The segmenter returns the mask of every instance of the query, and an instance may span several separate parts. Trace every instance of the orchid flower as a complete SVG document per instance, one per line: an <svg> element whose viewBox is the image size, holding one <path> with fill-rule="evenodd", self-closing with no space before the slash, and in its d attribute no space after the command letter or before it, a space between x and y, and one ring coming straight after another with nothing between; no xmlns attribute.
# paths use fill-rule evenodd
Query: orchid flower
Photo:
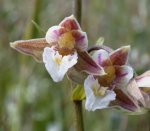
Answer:
<svg viewBox="0 0 150 131"><path fill-rule="evenodd" d="M86 50L88 45L88 42L86 33L82 31L77 21L73 15L72 16L65 18L58 26L54 26L48 29L47 33L46 34L46 40L49 44L54 43L55 43L51 48L47 47L44 49L43 56L43 61L47 70L55 82L61 81L68 70L70 68L76 64L78 59L77 50L82 51Z"/></svg>
<svg viewBox="0 0 150 131"><path fill-rule="evenodd" d="M101 67L98 66L86 52L88 46L88 42L86 33L82 31L80 26L79 24L73 15L72 15L68 17L67 17L58 25L50 27L47 32L45 38L34 39L30 40L21 40L10 43L11 47L24 54L33 56L36 60L41 61L43 61L48 72L54 81L57 82L61 81L70 68L74 66L77 62L82 60L81 64L79 64L76 66L82 70L84 67L84 71L87 72L89 71L90 73L94 72L98 72L102 74L104 74L104 72ZM87 61L81 58L80 58L80 54L82 54L81 56L86 56ZM85 64L88 63L90 64Z"/></svg>
<svg viewBox="0 0 150 131"><path fill-rule="evenodd" d="M92 76L88 76L84 83L84 85L86 96L86 109L89 110L93 110L98 109L107 108L111 102L115 100L115 97L117 97L117 95L113 89L118 88L116 89L121 89L125 87L129 82L133 76L133 70L130 66L126 65L130 48L130 46L124 46L114 51L110 52L106 50L102 49L100 49L96 51L92 54L92 57L96 63L102 67L106 73L106 75L100 76L94 75L92 79L97 83L95 88L99 95L97 96L94 90L93 89L93 84L87 84L85 83L90 83L91 80L88 78ZM106 100L104 102L100 102L104 100L102 99ZM89 94L93 94L91 95L89 97ZM93 106L93 107L91 106L92 104ZM102 92L104 93L99 93ZM90 91L89 89L90 87ZM91 98L92 96L92 100Z"/></svg>

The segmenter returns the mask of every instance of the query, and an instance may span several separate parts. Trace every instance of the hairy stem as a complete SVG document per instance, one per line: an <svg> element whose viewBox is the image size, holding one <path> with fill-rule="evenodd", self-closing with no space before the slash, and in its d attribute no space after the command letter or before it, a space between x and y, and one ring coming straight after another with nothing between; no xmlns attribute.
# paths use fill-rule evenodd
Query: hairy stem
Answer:
<svg viewBox="0 0 150 131"><path fill-rule="evenodd" d="M82 101L73 101L75 110L75 125L76 131L84 131L83 117L82 110ZM78 21L81 26L81 16L82 4L82 0L73 0L74 14Z"/></svg>

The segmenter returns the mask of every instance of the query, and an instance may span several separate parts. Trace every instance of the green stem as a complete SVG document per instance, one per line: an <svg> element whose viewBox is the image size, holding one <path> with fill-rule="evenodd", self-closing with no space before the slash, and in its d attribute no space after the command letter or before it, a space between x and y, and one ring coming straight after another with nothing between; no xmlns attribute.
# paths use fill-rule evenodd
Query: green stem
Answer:
<svg viewBox="0 0 150 131"><path fill-rule="evenodd" d="M76 131L84 131L83 117L82 110L82 101L74 101L73 104L74 102L75 113L76 117L75 115L75 123Z"/></svg>
<svg viewBox="0 0 150 131"><path fill-rule="evenodd" d="M82 10L82 0L73 0L73 4L74 14L77 19L79 23L80 25L81 23L81 16L82 12L81 14Z"/></svg>
<svg viewBox="0 0 150 131"><path fill-rule="evenodd" d="M82 101L73 101L75 110L75 125L76 131L84 131L83 117L82 110ZM78 21L81 26L81 16L82 4L82 0L73 0L73 4L74 8L73 7L74 11L74 14Z"/></svg>
<svg viewBox="0 0 150 131"><path fill-rule="evenodd" d="M150 124L149 125L150 121L150 110L148 113L148 125L149 127L148 127L150 131Z"/></svg>

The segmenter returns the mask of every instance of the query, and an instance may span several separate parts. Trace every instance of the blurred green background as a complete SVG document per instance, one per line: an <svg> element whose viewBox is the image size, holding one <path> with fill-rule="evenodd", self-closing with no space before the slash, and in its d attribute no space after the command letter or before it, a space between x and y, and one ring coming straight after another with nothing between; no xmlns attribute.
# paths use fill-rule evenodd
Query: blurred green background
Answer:
<svg viewBox="0 0 150 131"><path fill-rule="evenodd" d="M71 90L69 86L70 84L66 79L60 83L55 83L53 82L45 69L43 64L36 63L31 57L25 56L17 52L9 47L9 42L21 39L26 39L44 37L46 32L49 27L58 24L64 17L72 14L72 0L0 0L0 131L74 131L74 111L72 107L73 106L70 97ZM89 40L89 45L91 45L101 36L105 38L105 44L114 48L114 49L120 46L131 44L132 46L132 51L130 54L130 63L136 70L139 73L150 68L150 1L148 0L83 0L82 16L82 29L87 32ZM107 110L101 110L94 112L87 112L83 107L84 113L84 117L85 131L150 131L150 126L148 114L137 116L128 116L113 109ZM39 31L32 22L33 19L41 28Z"/></svg>

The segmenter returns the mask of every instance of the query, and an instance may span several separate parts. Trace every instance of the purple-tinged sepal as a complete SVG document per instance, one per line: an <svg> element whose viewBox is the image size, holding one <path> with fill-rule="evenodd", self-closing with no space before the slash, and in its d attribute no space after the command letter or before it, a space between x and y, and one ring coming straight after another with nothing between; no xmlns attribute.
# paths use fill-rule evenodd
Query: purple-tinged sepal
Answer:
<svg viewBox="0 0 150 131"><path fill-rule="evenodd" d="M75 66L76 69L80 72L85 72L89 74L101 76L102 75L106 75L106 74L103 68L95 62L87 52L79 52L78 55L78 62Z"/></svg>
<svg viewBox="0 0 150 131"><path fill-rule="evenodd" d="M119 66L124 65L127 63L128 59L129 52L130 50L130 46L124 46L112 52L110 55L111 63L112 61L113 65L121 65Z"/></svg>
<svg viewBox="0 0 150 131"><path fill-rule="evenodd" d="M78 22L74 16L75 15L71 15L71 16L65 18L59 25L60 26L65 28L69 30L81 30L81 28Z"/></svg>
<svg viewBox="0 0 150 131"><path fill-rule="evenodd" d="M48 42L44 39L46 38L40 38L38 39L24 40L20 40L13 42L10 43L10 46L20 52L26 55L29 55L35 58L37 61L42 62L42 55L45 47L49 47L53 45L54 44L56 43L46 43Z"/></svg>

